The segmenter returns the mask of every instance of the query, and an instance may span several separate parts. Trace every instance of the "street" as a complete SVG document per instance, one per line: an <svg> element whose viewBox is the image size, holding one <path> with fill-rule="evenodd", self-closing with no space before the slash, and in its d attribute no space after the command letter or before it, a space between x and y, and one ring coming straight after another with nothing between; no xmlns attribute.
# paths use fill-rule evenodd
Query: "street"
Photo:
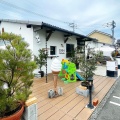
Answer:
<svg viewBox="0 0 120 120"><path fill-rule="evenodd" d="M120 79L119 77L116 81L116 82L108 93L102 101L97 108L93 113L90 119L91 120L120 120Z"/></svg>

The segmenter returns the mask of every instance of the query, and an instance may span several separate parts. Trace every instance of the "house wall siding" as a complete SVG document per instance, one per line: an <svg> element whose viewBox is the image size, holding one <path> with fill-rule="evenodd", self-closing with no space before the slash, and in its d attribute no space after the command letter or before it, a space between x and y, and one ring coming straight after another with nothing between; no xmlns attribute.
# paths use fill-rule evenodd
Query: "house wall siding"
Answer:
<svg viewBox="0 0 120 120"><path fill-rule="evenodd" d="M95 32L97 33L94 33L90 35L89 36L89 37L94 38L96 38L98 41L99 42L103 43L112 44L112 38L109 37L109 36L99 33Z"/></svg>

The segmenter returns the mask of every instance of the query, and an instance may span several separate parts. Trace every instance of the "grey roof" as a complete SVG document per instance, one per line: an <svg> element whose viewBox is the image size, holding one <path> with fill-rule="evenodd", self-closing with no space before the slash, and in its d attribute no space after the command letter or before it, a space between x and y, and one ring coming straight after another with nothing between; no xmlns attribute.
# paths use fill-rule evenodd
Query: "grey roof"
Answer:
<svg viewBox="0 0 120 120"><path fill-rule="evenodd" d="M3 22L1 21L6 22L18 23L25 24L33 26L40 26L51 29L51 30L55 30L66 33L67 34L72 36L73 35L77 37L77 40L81 40L82 39L86 41L98 41L96 39L88 37L89 36L82 35L78 33L75 33L75 32L64 29L57 26L52 25L44 22L33 21L29 21L25 20L27 21L23 20L25 21L21 20L17 20L5 19L0 19L0 22Z"/></svg>
<svg viewBox="0 0 120 120"><path fill-rule="evenodd" d="M41 25L43 23L41 22L35 21L31 21L27 20L29 21L25 20L27 21L23 20L17 20L5 19L0 19L0 22L3 22L1 21L6 22L17 23L26 24L37 25Z"/></svg>
<svg viewBox="0 0 120 120"><path fill-rule="evenodd" d="M53 25L46 23L42 22L42 26L45 27L49 28L53 30L55 30L66 33L67 34L72 36L73 35L77 37L79 38L77 39L84 39L86 41L96 41L96 39L88 37L84 35L79 34L72 31L67 30Z"/></svg>

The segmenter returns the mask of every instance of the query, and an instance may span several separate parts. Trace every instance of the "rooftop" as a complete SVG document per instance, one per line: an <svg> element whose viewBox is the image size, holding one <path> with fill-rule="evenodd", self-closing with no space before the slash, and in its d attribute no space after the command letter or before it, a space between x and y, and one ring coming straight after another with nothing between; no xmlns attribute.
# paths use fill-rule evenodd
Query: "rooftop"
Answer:
<svg viewBox="0 0 120 120"><path fill-rule="evenodd" d="M82 35L78 33L76 33L72 31L66 30L68 29L61 28L52 24L50 24L40 21L29 21L25 20L27 21L23 20L25 21L21 20L17 20L5 19L0 19L0 22L9 22L14 23L27 24L25 25L30 26L37 27L38 26L42 28L44 27L45 28L55 31L55 30L58 31L66 33L67 36L76 36L77 40L92 41L96 41L96 39L88 37L89 36Z"/></svg>

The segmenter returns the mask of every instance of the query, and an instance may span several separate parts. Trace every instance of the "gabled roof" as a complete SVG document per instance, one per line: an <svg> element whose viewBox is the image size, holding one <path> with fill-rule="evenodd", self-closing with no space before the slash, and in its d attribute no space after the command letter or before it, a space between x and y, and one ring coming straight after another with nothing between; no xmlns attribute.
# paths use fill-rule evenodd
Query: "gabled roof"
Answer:
<svg viewBox="0 0 120 120"><path fill-rule="evenodd" d="M57 30L56 31L64 32L66 35L73 36L73 35L76 36L77 40L92 41L98 41L96 39L88 37L89 36L82 35L78 33L76 33L72 31L70 31L66 29L61 28L57 26L52 25L44 22L32 21L27 21L23 20L25 21L21 20L17 20L5 19L0 19L0 22L3 22L1 21L6 22L19 23L28 25L29 27L29 25L34 27L35 26L47 28L51 30L55 30L53 31Z"/></svg>
<svg viewBox="0 0 120 120"><path fill-rule="evenodd" d="M96 30L93 31L86 36L89 36L94 33L98 33L108 36L112 38L112 35L107 33Z"/></svg>

